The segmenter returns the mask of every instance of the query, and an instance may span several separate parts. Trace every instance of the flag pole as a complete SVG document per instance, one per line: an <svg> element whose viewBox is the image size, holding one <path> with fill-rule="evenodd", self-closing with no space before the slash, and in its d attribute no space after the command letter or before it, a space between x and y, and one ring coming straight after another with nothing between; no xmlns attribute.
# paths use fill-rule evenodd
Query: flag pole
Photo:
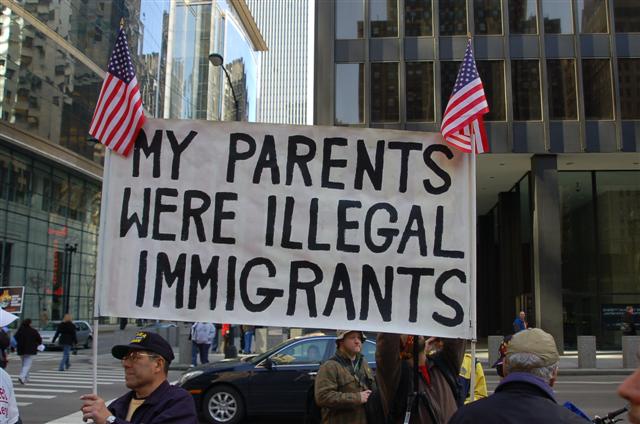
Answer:
<svg viewBox="0 0 640 424"><path fill-rule="evenodd" d="M104 243L105 238L104 233L106 226L106 206L108 203L108 195L110 168L110 159L112 153L110 149L105 149L105 155L103 177L101 205L99 234L98 241L98 257L95 287L94 288L94 334L92 346L93 350L92 379L93 377L93 393L98 394L98 349L99 327L99 317L101 316L100 303L102 295L101 288L103 283L102 278L104 266L103 261L105 248Z"/></svg>
<svg viewBox="0 0 640 424"><path fill-rule="evenodd" d="M471 343L470 396L470 401L473 402L475 398L476 362L476 348L477 338L476 329L477 325L476 306L476 263L477 259L476 254L476 230L477 232L476 197L476 140L474 136L474 125L470 125L472 137L471 146L471 150L470 195L470 224L471 230L470 235L471 243L470 256L471 268L470 272L471 282L470 322L472 337ZM470 32L467 33L468 42L472 43L472 37Z"/></svg>

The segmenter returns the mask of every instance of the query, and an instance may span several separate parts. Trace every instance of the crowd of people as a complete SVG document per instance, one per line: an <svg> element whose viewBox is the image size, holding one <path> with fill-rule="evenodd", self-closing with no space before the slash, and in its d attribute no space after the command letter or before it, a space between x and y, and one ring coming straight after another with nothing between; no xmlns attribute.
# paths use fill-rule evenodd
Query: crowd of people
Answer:
<svg viewBox="0 0 640 424"><path fill-rule="evenodd" d="M521 312L514 322L514 334L503 344L501 373L502 379L492 394L488 395L482 366L465 351L465 340L379 333L376 340L376 373L372 371L361 353L366 334L357 330L341 330L336 332L336 354L321 365L314 383L313 399L319 410L323 424L446 424L497 422L504 423L582 423L589 422L576 412L558 403L553 387L557 381L560 357L553 337L542 329L529 327L525 313ZM113 346L111 355L122 362L128 392L108 405L96 394L83 395L81 409L85 421L90 419L97 424L133 424L198 423L194 401L189 393L167 381L169 367L175 356L170 344L157 333L139 330L128 344ZM0 310L0 347L2 354L13 345L22 361L18 382L27 384L32 360L43 341L29 319L24 319L11 339L5 328L18 317ZM195 353L203 364L208 362L208 352L217 344L218 330L213 323L197 322L192 325L191 338ZM640 368L620 385L617 393L629 402L628 421L640 424ZM11 378L4 369L6 360L0 370L0 390L5 394L7 406L0 409L0 423L21 423ZM58 370L63 371L70 367L69 356L71 348L77 341L72 318L67 314L58 326L54 337L64 349ZM245 337L253 337L253 328L243 328ZM250 352L252 341L245 339L243 348ZM469 376L475 368L475 382Z"/></svg>

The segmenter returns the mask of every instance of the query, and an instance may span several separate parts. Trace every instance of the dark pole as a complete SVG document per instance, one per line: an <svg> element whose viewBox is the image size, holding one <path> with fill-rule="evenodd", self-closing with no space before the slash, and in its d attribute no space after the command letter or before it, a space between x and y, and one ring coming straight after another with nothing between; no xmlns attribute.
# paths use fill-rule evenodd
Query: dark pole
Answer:
<svg viewBox="0 0 640 424"><path fill-rule="evenodd" d="M224 65L224 59L220 54L214 53L209 54L209 60L212 65L216 67L221 67L225 75L233 97L235 109L235 121L240 121L240 112L238 99L236 95L235 90L228 72ZM234 358L238 356L237 349L234 344L234 327L230 324L228 334L224 336L224 358Z"/></svg>
<svg viewBox="0 0 640 424"><path fill-rule="evenodd" d="M70 293L71 279L72 259L72 255L76 252L77 248L77 244L72 245L68 244L65 244L65 285L64 292L65 290L64 309L64 314L69 313L70 309Z"/></svg>

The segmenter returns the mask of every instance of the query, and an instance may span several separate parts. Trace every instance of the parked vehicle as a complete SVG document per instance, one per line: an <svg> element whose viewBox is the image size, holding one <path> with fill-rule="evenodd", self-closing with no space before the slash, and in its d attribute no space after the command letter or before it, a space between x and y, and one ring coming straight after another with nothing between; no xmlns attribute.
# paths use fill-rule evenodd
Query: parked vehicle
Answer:
<svg viewBox="0 0 640 424"><path fill-rule="evenodd" d="M335 335L308 335L286 341L265 353L241 359L231 359L203 365L190 369L182 375L178 384L192 394L198 410L206 421L213 424L236 424L248 416L286 415L303 416L307 409L313 381L321 363L333 356L336 348ZM362 351L371 368L375 371L375 341L365 340Z"/></svg>
<svg viewBox="0 0 640 424"><path fill-rule="evenodd" d="M52 341L58 327L61 321L50 321L39 331L42 338L42 342L45 346L47 350L51 350L61 348L58 343L58 339L54 344ZM76 336L78 341L78 345L87 348L91 347L93 334L91 325L86 321L73 321L76 327Z"/></svg>

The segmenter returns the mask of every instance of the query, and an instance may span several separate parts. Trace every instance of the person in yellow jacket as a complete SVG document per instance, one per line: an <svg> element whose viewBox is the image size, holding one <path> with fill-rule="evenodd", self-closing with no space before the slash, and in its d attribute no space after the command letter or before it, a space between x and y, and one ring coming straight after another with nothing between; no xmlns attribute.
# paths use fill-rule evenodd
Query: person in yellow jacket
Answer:
<svg viewBox="0 0 640 424"><path fill-rule="evenodd" d="M472 359L471 354L467 353L464 356L459 375L459 381L461 385L463 394L465 395L465 404L471 403L471 393L470 389L471 379L471 369ZM474 389L475 396L474 401L488 396L486 382L483 368L480 362L476 359L476 369Z"/></svg>

